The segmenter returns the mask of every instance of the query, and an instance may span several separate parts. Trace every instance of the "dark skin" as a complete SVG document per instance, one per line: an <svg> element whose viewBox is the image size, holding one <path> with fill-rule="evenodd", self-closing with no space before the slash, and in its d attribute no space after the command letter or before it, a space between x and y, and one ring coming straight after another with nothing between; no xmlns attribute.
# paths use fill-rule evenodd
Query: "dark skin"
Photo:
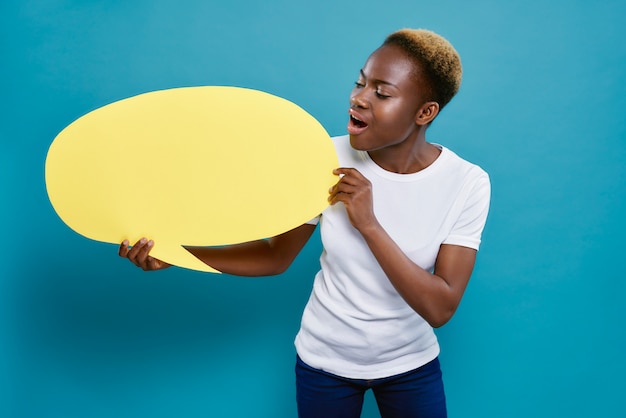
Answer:
<svg viewBox="0 0 626 418"><path fill-rule="evenodd" d="M387 45L378 49L369 57L351 94L348 127L351 144L355 149L367 151L374 162L388 171L404 174L418 172L433 163L440 153L439 149L426 141L426 129L439 112L439 103L429 100L419 78L419 68L397 46ZM443 244L440 248L433 273L426 271L409 259L388 234L375 216L371 183L356 169L343 167L333 171L341 178L329 191L329 201L332 206L340 201L344 204L352 226L359 231L390 281L409 306L419 314L433 327L440 327L450 319L458 307L474 267L477 251L467 247ZM316 226L306 224L273 238L219 248L189 247L188 250L208 265L224 273L245 276L262 276L279 274L287 269L312 235ZM144 270L160 270L170 265L148 255L154 243L144 239L131 247L126 240L119 247L119 255L126 258Z"/></svg>

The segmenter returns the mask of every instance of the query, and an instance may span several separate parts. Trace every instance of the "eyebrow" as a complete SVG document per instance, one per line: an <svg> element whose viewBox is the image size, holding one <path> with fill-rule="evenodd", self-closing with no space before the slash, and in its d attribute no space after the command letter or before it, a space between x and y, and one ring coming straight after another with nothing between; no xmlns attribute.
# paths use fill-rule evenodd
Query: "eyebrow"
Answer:
<svg viewBox="0 0 626 418"><path fill-rule="evenodd" d="M374 79L370 81L374 82L376 84L381 84L388 85L393 87L398 88L396 85L390 82L383 80ZM367 78L362 68L360 71L361 78L362 76L364 79L368 79Z"/></svg>

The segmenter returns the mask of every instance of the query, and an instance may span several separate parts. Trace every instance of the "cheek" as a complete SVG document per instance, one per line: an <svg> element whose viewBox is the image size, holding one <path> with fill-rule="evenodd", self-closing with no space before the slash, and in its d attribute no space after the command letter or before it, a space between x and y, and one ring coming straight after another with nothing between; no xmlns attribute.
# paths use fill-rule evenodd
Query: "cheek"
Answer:
<svg viewBox="0 0 626 418"><path fill-rule="evenodd" d="M390 129L403 131L407 128L415 124L414 113L407 111L406 105L400 102L399 103L387 106L379 112L378 119L387 129Z"/></svg>

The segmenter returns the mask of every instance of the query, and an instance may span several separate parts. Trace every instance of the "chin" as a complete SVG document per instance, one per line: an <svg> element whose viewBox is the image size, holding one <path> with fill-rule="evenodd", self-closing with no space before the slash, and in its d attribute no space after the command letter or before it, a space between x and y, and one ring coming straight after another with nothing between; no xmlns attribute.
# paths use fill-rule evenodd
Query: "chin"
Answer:
<svg viewBox="0 0 626 418"><path fill-rule="evenodd" d="M350 145L351 145L353 149L361 151L366 151L368 150L367 146L366 148L360 140L359 142L359 135L349 134L350 141Z"/></svg>
<svg viewBox="0 0 626 418"><path fill-rule="evenodd" d="M365 151L367 152L374 151L385 147L377 143L368 142L362 135L354 135L350 134L350 144L353 149L360 151Z"/></svg>

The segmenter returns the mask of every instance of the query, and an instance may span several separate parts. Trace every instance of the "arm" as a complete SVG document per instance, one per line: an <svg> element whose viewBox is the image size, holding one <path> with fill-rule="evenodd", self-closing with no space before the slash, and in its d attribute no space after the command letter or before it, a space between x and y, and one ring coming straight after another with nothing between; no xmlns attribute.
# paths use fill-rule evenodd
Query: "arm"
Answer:
<svg viewBox="0 0 626 418"><path fill-rule="evenodd" d="M186 247L189 251L206 264L224 273L242 276L263 276L280 274L288 268L309 239L315 229L315 225L305 224L292 230L266 240L260 240L223 247Z"/></svg>
<svg viewBox="0 0 626 418"><path fill-rule="evenodd" d="M186 249L208 265L224 273L243 276L263 276L280 274L288 268L309 239L315 229L315 225L305 224L292 230L266 240L261 240L221 247L186 247ZM120 245L119 256L127 258L136 265L146 271L166 268L170 265L150 256L149 253L153 245L152 241L142 239L130 249L126 240Z"/></svg>
<svg viewBox="0 0 626 418"><path fill-rule="evenodd" d="M446 323L457 309L472 272L477 252L472 248L450 245L442 245L437 258L434 273L430 273L411 261L392 239L374 216L371 186L370 182L355 169L341 168L334 173L344 175L331 190L329 201L333 204L340 201L344 203L352 224L362 234L370 249L390 281L409 306L419 314L434 327L439 327Z"/></svg>
<svg viewBox="0 0 626 418"><path fill-rule="evenodd" d="M476 257L476 250L466 247L451 245L442 245L437 256L434 273L424 270L409 259L380 226L361 231L372 252L391 282L403 299L433 327L439 327L445 324L452 317L458 306L468 283L473 269Z"/></svg>

